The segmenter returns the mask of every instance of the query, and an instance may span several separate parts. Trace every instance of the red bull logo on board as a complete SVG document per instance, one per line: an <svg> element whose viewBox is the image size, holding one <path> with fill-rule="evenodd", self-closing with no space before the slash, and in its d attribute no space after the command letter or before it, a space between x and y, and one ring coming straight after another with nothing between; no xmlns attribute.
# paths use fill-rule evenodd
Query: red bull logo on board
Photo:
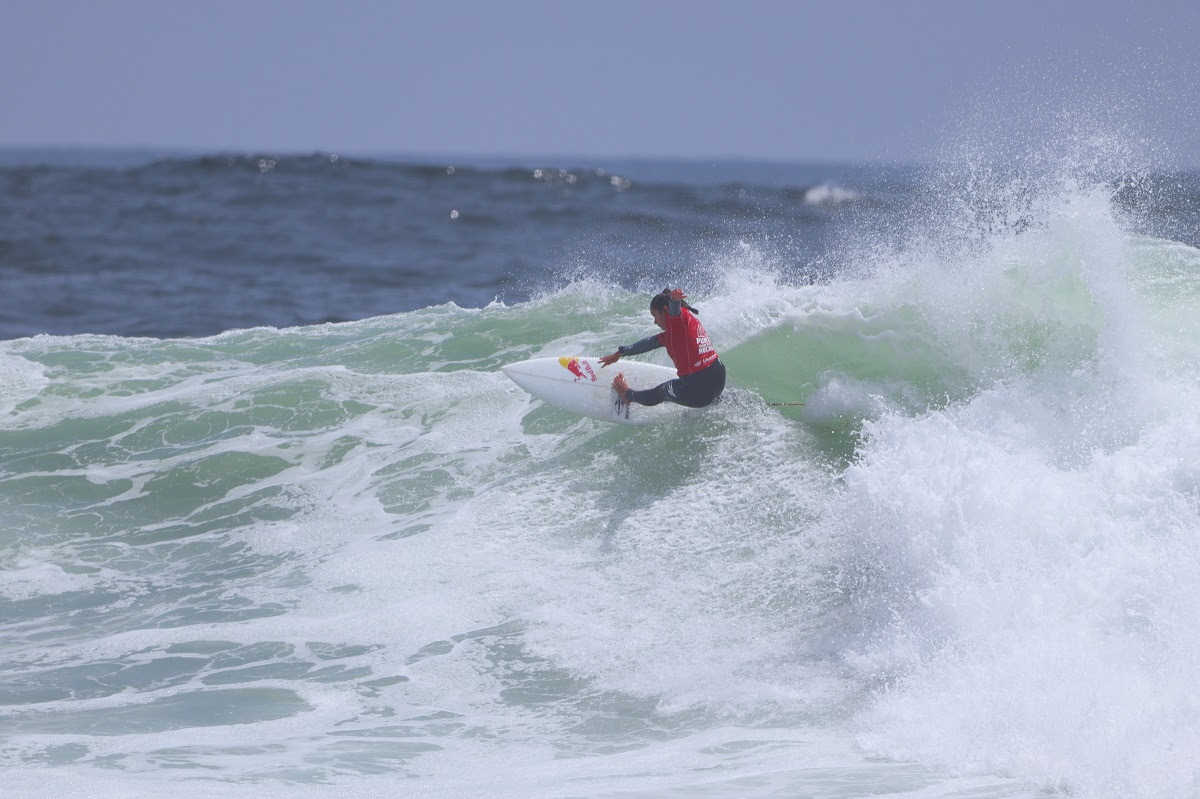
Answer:
<svg viewBox="0 0 1200 799"><path fill-rule="evenodd" d="M575 357L559 357L560 364L574 375L574 383L582 379L588 379L592 382L596 382L597 378L591 364L585 360Z"/></svg>

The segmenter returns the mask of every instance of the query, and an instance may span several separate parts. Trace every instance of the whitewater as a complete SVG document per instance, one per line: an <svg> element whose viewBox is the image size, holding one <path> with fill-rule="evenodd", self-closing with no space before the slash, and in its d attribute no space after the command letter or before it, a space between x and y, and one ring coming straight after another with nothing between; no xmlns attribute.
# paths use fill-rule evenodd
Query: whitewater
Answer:
<svg viewBox="0 0 1200 799"><path fill-rule="evenodd" d="M462 307L452 301L346 322L237 329L192 339L41 334L0 341L0 754L7 797L129 796L846 797L1182 797L1200 794L1200 586L1200 250L1147 230L1125 200L1130 184L1068 177L971 200L960 226L951 213L847 244L837 270L793 272L781 252L750 239L714 247L692 271L659 270L686 287L731 374L719 404L649 428L627 429L576 417L533 400L498 371L503 364L534 357L606 353L652 332L646 305L657 285L628 286L587 268L526 298Z"/></svg>

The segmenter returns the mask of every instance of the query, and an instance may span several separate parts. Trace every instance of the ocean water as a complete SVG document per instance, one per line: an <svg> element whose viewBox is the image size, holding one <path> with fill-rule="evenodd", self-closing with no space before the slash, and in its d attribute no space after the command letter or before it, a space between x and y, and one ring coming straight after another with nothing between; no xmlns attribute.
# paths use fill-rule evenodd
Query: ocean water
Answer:
<svg viewBox="0 0 1200 799"><path fill-rule="evenodd" d="M1200 794L1200 204L1200 176L1151 169L1123 149L1066 146L1024 161L960 160L929 168L737 163L432 163L333 156L8 153L0 162L0 308L0 750L5 796L358 797L1186 797ZM503 377L501 364L536 356L605 353L652 332L647 297L665 285L685 286L731 373L722 402L651 428L620 428L545 407Z"/></svg>

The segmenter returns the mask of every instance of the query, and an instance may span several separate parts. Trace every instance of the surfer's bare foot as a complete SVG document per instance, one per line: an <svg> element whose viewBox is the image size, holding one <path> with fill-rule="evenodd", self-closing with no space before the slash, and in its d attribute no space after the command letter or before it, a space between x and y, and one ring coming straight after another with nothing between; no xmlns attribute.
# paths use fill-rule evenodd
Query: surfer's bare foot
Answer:
<svg viewBox="0 0 1200 799"><path fill-rule="evenodd" d="M629 389L629 387L624 377L623 373L618 373L613 380L612 385L617 392L619 396L623 398Z"/></svg>

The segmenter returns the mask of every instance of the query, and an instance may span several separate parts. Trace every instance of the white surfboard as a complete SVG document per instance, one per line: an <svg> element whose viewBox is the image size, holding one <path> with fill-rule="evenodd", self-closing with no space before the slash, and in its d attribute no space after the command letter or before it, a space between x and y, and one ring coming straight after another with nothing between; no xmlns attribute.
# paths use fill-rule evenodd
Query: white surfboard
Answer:
<svg viewBox="0 0 1200 799"><path fill-rule="evenodd" d="M617 373L623 373L630 387L637 390L652 388L677 376L673 368L623 359L610 367L602 368L599 358L579 356L538 358L502 366L505 374L527 392L549 404L587 417L620 424L644 424L678 416L681 407L672 403L663 403L657 406L621 403L611 384Z"/></svg>

